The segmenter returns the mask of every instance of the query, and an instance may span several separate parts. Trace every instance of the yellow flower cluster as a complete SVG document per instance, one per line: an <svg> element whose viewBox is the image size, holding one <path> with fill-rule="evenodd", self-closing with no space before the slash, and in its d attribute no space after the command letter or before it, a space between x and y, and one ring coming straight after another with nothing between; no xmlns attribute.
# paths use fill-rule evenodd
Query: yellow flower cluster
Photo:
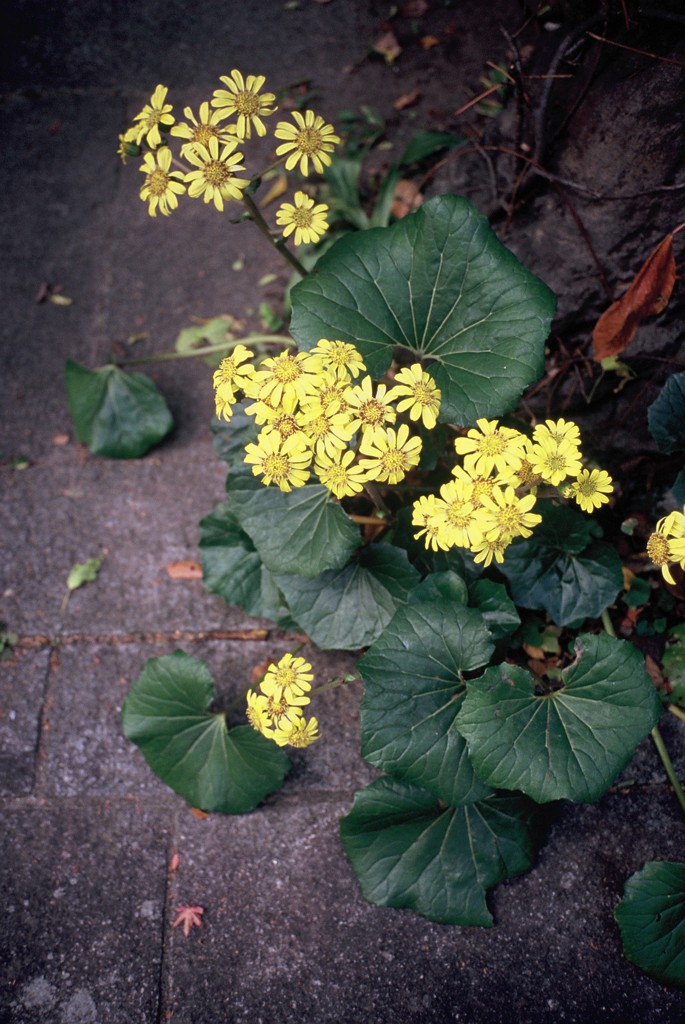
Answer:
<svg viewBox="0 0 685 1024"><path fill-rule="evenodd" d="M406 413L411 421L421 420L430 430L436 425L441 395L430 375L417 363L398 372L391 388L382 383L374 385L356 348L346 341L321 339L309 353L285 353L264 359L258 368L248 361L254 354L244 346L237 344L231 356L224 359L214 375L217 417L229 420L235 404L242 399L251 400L245 410L262 427L256 443L247 444L245 461L266 485L274 484L284 491L307 484L313 471L321 483L339 499L359 493L367 481L396 484L420 461L422 442L406 422L397 422L398 413Z"/></svg>
<svg viewBox="0 0 685 1024"><path fill-rule="evenodd" d="M573 498L584 511L591 512L606 502L613 489L611 479L606 471L582 469L578 425L561 419L538 424L530 438L516 430L483 418L476 421L478 425L454 441L454 452L464 460L452 470L453 479L443 485L438 495L424 496L414 503L412 523L419 528L414 537L424 537L425 546L437 551L458 547L469 548L475 555L475 561L488 565L493 561L503 562L505 549L517 537L528 537L542 517L533 511L539 485L561 486L564 497Z"/></svg>
<svg viewBox="0 0 685 1024"><path fill-rule="evenodd" d="M655 530L648 539L646 550L651 562L661 570L664 579L671 584L675 583L670 570L670 565L676 563L685 571L685 507L682 512L676 510L657 522Z"/></svg>
<svg viewBox="0 0 685 1024"><path fill-rule="evenodd" d="M245 171L243 152L237 148L251 139L253 130L258 137L268 134L264 119L276 113L275 94L261 91L265 81L264 76L244 75L235 68L231 74L220 78L225 88L216 89L210 101L202 101L196 114L189 106L184 108L184 121L176 122L172 105L166 102L168 87L159 84L132 124L119 138L119 154L124 163L128 156L139 155L144 144L148 147L140 169L145 178L140 194L152 217L161 212L165 217L178 207L178 196L186 193L193 198L201 198L222 212L225 202L242 199L252 179L238 176ZM278 162L284 162L287 171L297 167L306 178L311 166L320 175L331 162L331 154L340 140L333 127L312 111L292 111L292 121L278 121L273 138L281 141L274 151ZM282 203L277 214L277 222L285 237L293 233L296 246L318 241L328 228L326 204L315 205L312 197L298 190L292 203ZM172 156L168 144L169 136L181 138L180 156L185 165L176 159L179 171L171 170Z"/></svg>
<svg viewBox="0 0 685 1024"><path fill-rule="evenodd" d="M251 726L260 733L280 746L307 747L318 738L318 723L316 718L305 719L303 709L310 701L309 693L313 679L312 666L302 658L287 653L276 663L271 665L259 685L259 693L251 689L247 695L246 717Z"/></svg>

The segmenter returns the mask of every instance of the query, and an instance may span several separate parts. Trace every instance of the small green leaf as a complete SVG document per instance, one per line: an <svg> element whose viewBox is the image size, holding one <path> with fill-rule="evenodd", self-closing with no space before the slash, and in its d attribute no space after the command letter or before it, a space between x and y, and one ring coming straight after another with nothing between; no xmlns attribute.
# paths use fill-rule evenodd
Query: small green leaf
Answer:
<svg viewBox="0 0 685 1024"><path fill-rule="evenodd" d="M514 407L523 390L542 374L544 346L556 302L550 290L520 264L514 255L500 243L487 221L464 197L440 195L388 228L353 233L338 240L317 264L317 272L293 288L291 332L303 350L311 348L322 337L334 337L354 343L363 355L370 375L380 377L387 371L397 346L408 349L416 358L432 360L429 369L442 393L441 420L460 424L473 423L479 417L500 416Z"/></svg>
<svg viewBox="0 0 685 1024"><path fill-rule="evenodd" d="M364 682L364 696L361 708L361 732L362 756L373 765L404 781L420 786L451 805L469 803L486 796L489 790L473 773L464 740L454 724L465 694L464 674L486 665L494 647L480 612L443 597L428 603L415 603L399 609L379 638L359 662L359 673Z"/></svg>
<svg viewBox="0 0 685 1024"><path fill-rule="evenodd" d="M671 375L666 382L657 398L648 408L647 413L649 431L661 451L668 454L685 449L685 372Z"/></svg>
<svg viewBox="0 0 685 1024"><path fill-rule="evenodd" d="M508 548L500 569L507 579L514 602L521 607L545 610L557 625L565 625L587 618L599 616L606 606L612 603L623 588L622 566L614 547L606 543L592 540L593 532L599 529L588 519L583 519L582 514L566 506L557 507L548 502L539 502L536 510L542 512L543 519L530 539L517 541Z"/></svg>
<svg viewBox="0 0 685 1024"><path fill-rule="evenodd" d="M209 711L214 698L212 677L203 662L177 650L173 655L150 659L129 692L123 706L122 723L125 735L139 747L148 764L161 780L193 806L206 811L239 814L252 810L269 794L280 788L290 763L284 751L249 726L227 729L224 714Z"/></svg>
<svg viewBox="0 0 685 1024"><path fill-rule="evenodd" d="M400 168L405 168L411 164L420 162L447 150L457 148L465 143L464 137L445 132L439 132L424 130L416 133L410 140L402 154L399 163Z"/></svg>
<svg viewBox="0 0 685 1024"><path fill-rule="evenodd" d="M314 577L329 569L338 569L346 563L353 551L359 547L361 540L359 529L338 504L332 503L328 490L320 485L307 485L286 493L274 486L266 487L252 477L228 477L227 486L230 507L242 529L248 534L266 567L274 573L294 573L308 577Z"/></svg>
<svg viewBox="0 0 685 1024"><path fill-rule="evenodd" d="M647 863L626 881L623 898L615 910L615 915L621 934L625 956L638 967L665 984L685 987L685 863L663 861Z"/></svg>
<svg viewBox="0 0 685 1024"><path fill-rule="evenodd" d="M276 582L283 593L294 618L315 644L322 649L356 650L373 643L391 619L398 606L406 601L419 578L417 572L409 563L405 552L388 544L371 544L361 550L355 558L341 569L328 571L312 579L296 575L276 575Z"/></svg>
<svg viewBox="0 0 685 1024"><path fill-rule="evenodd" d="M76 563L71 569L67 578L67 587L70 592L79 588L85 584L96 580L101 565L104 560L104 556L90 558L85 563Z"/></svg>
<svg viewBox="0 0 685 1024"><path fill-rule="evenodd" d="M463 807L444 807L433 795L417 787L383 777L357 793L350 813L340 821L342 844L358 878L363 895L368 901L382 906L408 908L435 922L468 926L491 926L493 921L485 900L485 891L498 882L526 871L533 863L544 832L543 815L526 797L495 795Z"/></svg>
<svg viewBox="0 0 685 1024"><path fill-rule="evenodd" d="M153 382L142 374L126 374L113 365L91 371L72 361L66 361L65 376L70 412L78 439L95 454L116 458L139 458L165 437L173 427L173 419L162 396Z"/></svg>
<svg viewBox="0 0 685 1024"><path fill-rule="evenodd" d="M577 660L562 673L563 687L545 695L536 695L534 679L529 672L519 667L505 664L488 669L482 676L467 683L467 695L455 724L467 741L470 760L477 775L489 786L511 790L521 790L540 803L563 798L588 803L599 798L629 761L638 745L658 721L662 708L639 651L626 641L619 641L607 635L581 635L576 642Z"/></svg>
<svg viewBox="0 0 685 1024"><path fill-rule="evenodd" d="M227 503L222 503L200 522L200 536L199 547L202 559L203 575L203 584L208 592L219 594L228 603L241 607L247 614L270 619L285 629L293 629L296 624L289 613L283 597L275 582L272 574L266 569L247 534L242 530Z"/></svg>

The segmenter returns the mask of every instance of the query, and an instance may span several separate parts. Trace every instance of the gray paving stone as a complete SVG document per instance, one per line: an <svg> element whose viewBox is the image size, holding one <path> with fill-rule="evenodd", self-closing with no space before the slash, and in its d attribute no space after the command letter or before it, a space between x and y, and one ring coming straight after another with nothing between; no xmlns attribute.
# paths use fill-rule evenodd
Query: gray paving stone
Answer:
<svg viewBox="0 0 685 1024"><path fill-rule="evenodd" d="M30 794L33 788L40 726L40 715L47 682L49 653L44 650L17 650L11 660L0 661L0 797L23 796Z"/></svg>
<svg viewBox="0 0 685 1024"><path fill-rule="evenodd" d="M13 1024L145 1024L157 1020L164 904L169 853L169 815L161 801L147 807L133 800L114 802L84 800L55 804L18 804L4 809L0 843L3 863L13 866L0 877L3 912L0 930L0 1020Z"/></svg>
<svg viewBox="0 0 685 1024"><path fill-rule="evenodd" d="M501 1024L508 1021L631 1024L679 1021L685 1013L685 996L652 982L623 959L612 914L627 876L649 858L667 859L680 856L682 831L674 801L663 798L610 798L592 806L564 806L538 864L531 872L498 888L491 902L497 923L491 930L434 925L409 912L374 907L364 902L337 838L337 818L350 806L346 800L289 800L277 797L255 814L229 820L214 816L202 822L185 816L180 825L175 900L205 907L205 927L185 938L176 931L170 937L164 1004L172 1022L209 1024L218 1018L229 1024L289 1024L302 1021L390 1024L396 1021Z"/></svg>

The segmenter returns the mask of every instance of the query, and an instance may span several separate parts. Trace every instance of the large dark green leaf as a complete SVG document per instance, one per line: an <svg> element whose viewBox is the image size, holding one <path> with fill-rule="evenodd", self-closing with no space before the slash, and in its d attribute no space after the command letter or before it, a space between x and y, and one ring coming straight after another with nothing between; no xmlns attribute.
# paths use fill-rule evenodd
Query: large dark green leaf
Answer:
<svg viewBox="0 0 685 1024"><path fill-rule="evenodd" d="M649 430L661 451L670 454L685 448L685 373L670 375L656 400L649 406L647 413Z"/></svg>
<svg viewBox="0 0 685 1024"><path fill-rule="evenodd" d="M469 604L479 610L494 641L506 640L518 629L521 620L515 605L508 596L506 589L503 585L487 579L480 579L472 582L469 587Z"/></svg>
<svg viewBox="0 0 685 1024"><path fill-rule="evenodd" d="M362 756L372 764L400 779L421 786L451 805L469 803L486 796L489 791L474 775L467 754L465 742L454 724L465 694L464 674L486 665L493 650L490 634L480 613L443 597L400 608L382 634L360 661L359 672L364 682L364 695L361 711Z"/></svg>
<svg viewBox="0 0 685 1024"><path fill-rule="evenodd" d="M626 641L619 641L607 635L582 635L576 642L577 660L562 673L563 687L549 694L537 695L533 676L522 668L504 664L487 670L482 676L467 683L467 694L456 723L468 744L469 756L476 774L489 786L523 791L541 803L562 798L586 802L598 799L632 757L637 746L658 721L662 708L639 651Z"/></svg>
<svg viewBox="0 0 685 1024"><path fill-rule="evenodd" d="M544 518L530 539L515 542L506 550L501 570L508 580L514 602L524 608L545 610L557 625L565 625L591 617L598 617L607 605L611 604L624 586L621 562L613 546L593 539L598 529L592 521L570 507L553 505L548 502L540 502L538 507Z"/></svg>
<svg viewBox="0 0 685 1024"><path fill-rule="evenodd" d="M222 503L200 522L200 535L199 548L201 553L203 570L203 583L208 592L218 594L229 603L240 607L249 614L270 619L286 629L296 626L290 615L284 600L270 572L263 564L250 538L240 527L228 504Z"/></svg>
<svg viewBox="0 0 685 1024"><path fill-rule="evenodd" d="M65 378L70 412L78 439L95 454L116 458L139 458L165 437L173 427L173 419L162 396L153 382L142 374L126 374L113 365L91 371L72 361L66 361Z"/></svg>
<svg viewBox="0 0 685 1024"><path fill-rule="evenodd" d="M266 567L274 573L291 573L313 578L326 570L341 568L361 542L359 528L339 506L333 502L327 489L320 485L307 485L286 493L274 486L267 487L252 478L228 476L227 487L230 507L242 529L248 534Z"/></svg>
<svg viewBox="0 0 685 1024"><path fill-rule="evenodd" d="M633 963L665 984L685 986L685 864L674 862L648 862L625 883L624 896L615 911L622 938L625 955Z"/></svg>
<svg viewBox="0 0 685 1024"><path fill-rule="evenodd" d="M283 593L293 616L317 646L323 649L357 650L370 644L380 635L400 604L404 603L419 579L417 571L410 564L404 551L387 544L371 544L361 550L356 558L341 569L326 572L312 579L294 575L276 575L276 582Z"/></svg>
<svg viewBox="0 0 685 1024"><path fill-rule="evenodd" d="M493 922L485 900L485 891L502 880L524 872L532 865L544 833L543 815L526 797L494 795L480 802L457 808L446 807L425 790L383 777L357 793L350 813L341 820L341 839L367 901L384 906L411 909L432 920L446 924L490 926Z"/></svg>
<svg viewBox="0 0 685 1024"><path fill-rule="evenodd" d="M524 389L541 375L544 359L544 345L555 304L551 291L521 265L513 254L500 243L487 221L465 198L441 195L388 228L354 233L339 240L317 264L317 272L293 288L291 331L302 349L310 349L322 336L354 342L363 355L371 376L380 377L389 368L395 348L401 345L420 358L432 360L430 371L442 393L441 420L463 424L472 423L480 416L499 416L513 408Z"/></svg>
<svg viewBox="0 0 685 1024"><path fill-rule="evenodd" d="M177 650L173 655L150 659L129 692L123 706L122 722L125 735L139 747L152 770L172 789L193 806L203 810L234 814L244 813L254 808L270 793L280 788L290 763L283 750L248 726L227 729L224 714L209 712L214 696L212 678L204 663Z"/></svg>

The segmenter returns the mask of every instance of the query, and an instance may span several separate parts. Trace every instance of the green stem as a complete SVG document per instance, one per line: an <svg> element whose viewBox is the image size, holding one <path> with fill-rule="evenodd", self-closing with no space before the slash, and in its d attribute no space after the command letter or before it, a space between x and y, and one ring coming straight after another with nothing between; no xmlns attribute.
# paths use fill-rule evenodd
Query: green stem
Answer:
<svg viewBox="0 0 685 1024"><path fill-rule="evenodd" d="M292 339L281 335L257 334L243 338L230 340L224 343L206 346L182 352L166 352L143 357L113 359L112 363L117 366L132 366L150 363L195 358L231 350L238 345L246 342L250 344L278 344L288 347L292 347L296 344Z"/></svg>
<svg viewBox="0 0 685 1024"><path fill-rule="evenodd" d="M270 230L263 216L249 194L243 193L242 201L251 218L260 231L269 242L279 253L297 272L303 278L307 276L308 272L292 252L288 249L283 240L276 240Z"/></svg>
<svg viewBox="0 0 685 1024"><path fill-rule="evenodd" d="M685 721L685 711L676 705L672 704L668 704L668 711L672 713L677 717L684 721Z"/></svg>
<svg viewBox="0 0 685 1024"><path fill-rule="evenodd" d="M337 687L355 680L357 677L353 675L348 675L344 676L338 676L315 688L311 692L312 696L337 688Z"/></svg>
<svg viewBox="0 0 685 1024"><path fill-rule="evenodd" d="M651 732L651 737L664 766L665 771L680 805L685 816L685 794L675 771L663 739L657 726L655 726Z"/></svg>
<svg viewBox="0 0 685 1024"><path fill-rule="evenodd" d="M685 794L675 771L667 749L657 725L651 730L651 737L664 767L665 772L683 812L685 815ZM603 626L608 634L615 638L616 634L607 609L604 609L601 615Z"/></svg>

